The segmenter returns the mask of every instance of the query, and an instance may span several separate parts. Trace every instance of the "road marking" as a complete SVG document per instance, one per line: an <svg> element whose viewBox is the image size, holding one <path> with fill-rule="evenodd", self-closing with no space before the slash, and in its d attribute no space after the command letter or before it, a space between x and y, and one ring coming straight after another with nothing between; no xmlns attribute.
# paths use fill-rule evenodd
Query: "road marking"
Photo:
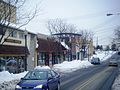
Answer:
<svg viewBox="0 0 120 90"><path fill-rule="evenodd" d="M96 74L86 81L78 87L73 90L81 90L86 86L95 80L107 71L111 69L113 67L108 67L102 71L101 72Z"/></svg>

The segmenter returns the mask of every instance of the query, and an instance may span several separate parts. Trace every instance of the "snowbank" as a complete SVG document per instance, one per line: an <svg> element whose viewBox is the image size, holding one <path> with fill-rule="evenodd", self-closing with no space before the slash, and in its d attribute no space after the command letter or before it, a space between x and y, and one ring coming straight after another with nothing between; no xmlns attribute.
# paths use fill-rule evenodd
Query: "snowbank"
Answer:
<svg viewBox="0 0 120 90"><path fill-rule="evenodd" d="M1 72L0 73L0 83L2 83L6 81L9 82L7 81L18 80L26 75L27 72L23 72L18 74L9 73L8 71L3 71Z"/></svg>
<svg viewBox="0 0 120 90"><path fill-rule="evenodd" d="M96 54L91 57L91 58L94 57L99 57L101 61L104 61L111 57L111 56L117 52L113 51L97 51Z"/></svg>
<svg viewBox="0 0 120 90"><path fill-rule="evenodd" d="M120 73L119 75L115 80L113 85L112 86L112 90L120 90ZM120 72L120 71L119 70L119 72Z"/></svg>
<svg viewBox="0 0 120 90"><path fill-rule="evenodd" d="M53 67L53 68L55 71L64 72L71 72L81 68L86 68L90 66L92 66L92 64L88 61L87 60L83 61L78 60L74 60L69 62L67 61L62 62L64 63L59 64L55 64Z"/></svg>
<svg viewBox="0 0 120 90"><path fill-rule="evenodd" d="M80 60L75 60L71 61L67 62L69 61L64 61L63 63L59 64L55 64L53 67L54 70L57 71L64 73L71 72L72 72L78 69L85 68L86 68L93 65L94 64L92 64L86 59L82 61ZM115 53L117 52L109 51L110 52L106 51L97 51L99 52L95 52L97 53L91 57L92 60L92 57L99 57L101 61L105 61L106 60L110 57Z"/></svg>

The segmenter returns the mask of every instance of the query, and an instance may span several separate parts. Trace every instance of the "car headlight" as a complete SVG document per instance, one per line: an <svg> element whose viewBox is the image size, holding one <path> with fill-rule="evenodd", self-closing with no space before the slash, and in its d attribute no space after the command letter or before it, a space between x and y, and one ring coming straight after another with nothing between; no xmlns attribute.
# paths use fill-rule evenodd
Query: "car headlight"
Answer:
<svg viewBox="0 0 120 90"><path fill-rule="evenodd" d="M17 90L18 89L20 89L22 88L18 85L16 85Z"/></svg>
<svg viewBox="0 0 120 90"><path fill-rule="evenodd" d="M33 88L42 88L43 86L44 85L39 85L35 87Z"/></svg>

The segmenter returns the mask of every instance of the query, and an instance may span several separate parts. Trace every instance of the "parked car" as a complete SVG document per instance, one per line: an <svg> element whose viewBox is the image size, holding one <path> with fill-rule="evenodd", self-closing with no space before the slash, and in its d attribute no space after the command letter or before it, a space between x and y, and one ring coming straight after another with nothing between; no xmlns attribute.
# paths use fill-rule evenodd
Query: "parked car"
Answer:
<svg viewBox="0 0 120 90"><path fill-rule="evenodd" d="M91 60L91 64L100 64L100 60L99 57L93 57Z"/></svg>
<svg viewBox="0 0 120 90"><path fill-rule="evenodd" d="M118 66L118 62L114 59L111 59L109 62L109 66Z"/></svg>
<svg viewBox="0 0 120 90"><path fill-rule="evenodd" d="M118 55L120 55L120 51L119 50Z"/></svg>
<svg viewBox="0 0 120 90"><path fill-rule="evenodd" d="M60 75L56 72L50 69L35 69L37 70L30 71L26 74L24 78L22 78L18 84L16 86L16 90L60 90Z"/></svg>

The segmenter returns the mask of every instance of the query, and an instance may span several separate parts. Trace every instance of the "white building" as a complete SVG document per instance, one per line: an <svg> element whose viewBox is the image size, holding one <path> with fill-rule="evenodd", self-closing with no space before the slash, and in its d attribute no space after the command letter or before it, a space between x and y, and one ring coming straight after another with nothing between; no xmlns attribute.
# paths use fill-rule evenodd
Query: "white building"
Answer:
<svg viewBox="0 0 120 90"><path fill-rule="evenodd" d="M28 71L29 70L30 70L34 68L35 66L35 57L36 41L36 34L29 32L26 33L25 30L18 29L13 27L9 27L9 29L7 29L5 34L1 42L0 43L1 44L3 45L0 45L0 60L3 61L3 59L6 63L6 69L8 69L8 70L12 68L11 72L17 72L25 70L25 65ZM17 63L12 65L9 63L13 61ZM25 62L26 58L24 57L27 57L27 63ZM0 66L2 70L3 67L1 67L5 65L3 65ZM2 36L3 35L0 35L0 39ZM26 40L25 38L26 35ZM26 46L25 44L26 41Z"/></svg>

